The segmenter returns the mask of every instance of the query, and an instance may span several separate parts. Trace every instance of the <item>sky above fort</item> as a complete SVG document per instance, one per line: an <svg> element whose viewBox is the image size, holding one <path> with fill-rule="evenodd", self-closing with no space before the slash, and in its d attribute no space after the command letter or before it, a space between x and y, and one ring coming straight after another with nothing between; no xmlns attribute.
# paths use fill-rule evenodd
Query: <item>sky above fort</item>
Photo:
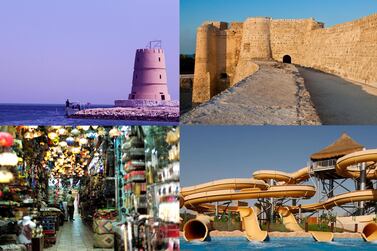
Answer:
<svg viewBox="0 0 377 251"><path fill-rule="evenodd" d="M150 40L162 40L162 46L166 52L169 91L173 99L179 99L179 87L178 83L179 65L178 61L179 45L179 0L165 0L161 1L149 0L126 1L122 0L105 1L101 0L66 0L62 1L40 0L1 0L0 5L0 78L1 94L0 103L63 103L67 97L73 101L88 102L96 104L113 104L115 99L127 99L131 89L135 49L140 48L145 48Z"/></svg>
<svg viewBox="0 0 377 251"><path fill-rule="evenodd" d="M310 0L287 0L283 1L279 0L208 0L204 1L200 0L181 0L180 9L180 53L185 54L191 54L195 53L195 48L196 30L205 20L224 21L230 22L233 21L243 21L248 17L264 16L278 19L283 18L293 19L314 17L317 21L325 23L326 27L360 18L377 12L377 0L364 0L360 1L350 0L318 0L314 1Z"/></svg>

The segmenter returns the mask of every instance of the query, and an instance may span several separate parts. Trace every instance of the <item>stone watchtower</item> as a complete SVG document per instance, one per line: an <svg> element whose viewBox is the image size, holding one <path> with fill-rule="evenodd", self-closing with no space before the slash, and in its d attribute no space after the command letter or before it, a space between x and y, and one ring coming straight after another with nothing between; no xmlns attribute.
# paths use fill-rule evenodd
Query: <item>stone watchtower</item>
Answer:
<svg viewBox="0 0 377 251"><path fill-rule="evenodd" d="M139 99L162 100L170 100L170 95L168 94L166 69L165 62L165 58L163 49L159 46L158 48L151 48L152 46L150 44L149 48L143 49L138 49L136 52L132 85L132 90L129 95L129 99Z"/></svg>
<svg viewBox="0 0 377 251"><path fill-rule="evenodd" d="M129 95L127 100L115 100L115 106L151 106L165 104L171 100L170 96L168 92L167 81L167 77L165 61L164 51L161 47L161 41L151 41L146 49L137 49L135 57L132 87L131 93Z"/></svg>

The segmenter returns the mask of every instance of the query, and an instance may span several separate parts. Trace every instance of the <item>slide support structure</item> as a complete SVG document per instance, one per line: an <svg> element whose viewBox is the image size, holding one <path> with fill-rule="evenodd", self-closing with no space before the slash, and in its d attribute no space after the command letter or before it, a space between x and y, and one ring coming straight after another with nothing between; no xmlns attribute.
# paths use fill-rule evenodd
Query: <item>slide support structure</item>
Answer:
<svg viewBox="0 0 377 251"><path fill-rule="evenodd" d="M360 164L359 163L360 171L360 190L365 190L366 188L366 163L364 162ZM362 201L359 203L361 214L364 214L364 201Z"/></svg>

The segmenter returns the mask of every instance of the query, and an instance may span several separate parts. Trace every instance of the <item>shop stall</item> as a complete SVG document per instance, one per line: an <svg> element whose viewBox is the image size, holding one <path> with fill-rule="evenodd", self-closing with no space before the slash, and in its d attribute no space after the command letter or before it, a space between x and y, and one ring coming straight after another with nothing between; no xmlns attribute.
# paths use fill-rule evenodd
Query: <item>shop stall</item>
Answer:
<svg viewBox="0 0 377 251"><path fill-rule="evenodd" d="M110 127L88 126L67 127L59 126L9 126L0 128L0 250L43 250L59 243L59 231L73 226L66 221L79 220L80 224L91 231L93 248L112 248L116 250L179 250L179 128L159 126L126 126Z"/></svg>

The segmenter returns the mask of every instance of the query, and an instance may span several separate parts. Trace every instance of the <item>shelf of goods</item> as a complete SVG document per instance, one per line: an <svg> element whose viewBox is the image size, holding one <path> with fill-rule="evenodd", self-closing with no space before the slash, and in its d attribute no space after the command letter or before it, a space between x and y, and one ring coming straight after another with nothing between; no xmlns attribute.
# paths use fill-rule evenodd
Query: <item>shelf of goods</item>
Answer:
<svg viewBox="0 0 377 251"><path fill-rule="evenodd" d="M31 247L31 238L34 237L30 231L31 226L35 226L40 214L38 209L42 204L42 200L46 198L47 194L47 175L40 163L40 160L44 153L44 150L35 150L31 156L29 154L32 148L44 140L30 142L22 140L21 133L14 130L10 133L2 131L0 133L0 229L0 250L23 250L27 247ZM29 227L29 235L25 237L23 227ZM7 138L9 142L3 140ZM31 225L27 226L30 222Z"/></svg>
<svg viewBox="0 0 377 251"><path fill-rule="evenodd" d="M179 163L179 154L180 148L179 139L180 137L179 132L179 128L170 130L167 134L166 140L169 145L168 160L168 164L160 170L158 171L157 193L156 197L159 203L158 206L158 217L162 220L162 224L159 227L158 231L163 237L165 243L167 243L167 246L173 250L177 250L179 246L179 194L180 190L179 175L180 168Z"/></svg>
<svg viewBox="0 0 377 251"><path fill-rule="evenodd" d="M128 136L129 138L123 143L122 148L122 158L124 178L124 183L123 208L125 208L128 213L135 209L136 209L138 213L143 214L147 213L146 193L147 189L146 190L145 161L145 155L144 142L140 135L136 134L131 132Z"/></svg>

